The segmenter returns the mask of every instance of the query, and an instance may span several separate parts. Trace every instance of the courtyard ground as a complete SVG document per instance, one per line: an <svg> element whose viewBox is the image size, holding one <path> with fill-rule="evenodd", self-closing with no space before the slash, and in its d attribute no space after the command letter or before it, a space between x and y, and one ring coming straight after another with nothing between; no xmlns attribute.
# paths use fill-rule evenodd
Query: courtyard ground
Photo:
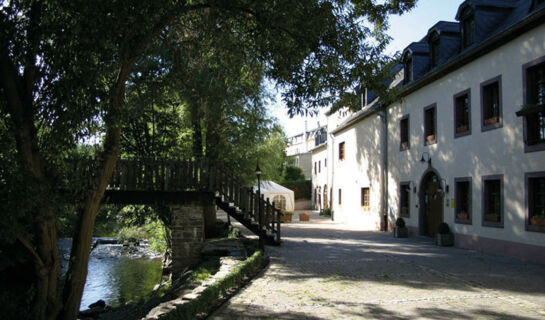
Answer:
<svg viewBox="0 0 545 320"><path fill-rule="evenodd" d="M298 222L282 225L282 246L265 248L270 257L270 265L212 315L211 319L475 319L513 320L545 319L545 266L478 252L450 247L434 246L430 238L416 237L405 239L393 238L392 233L362 231L343 224L335 223L312 212L310 222Z"/></svg>

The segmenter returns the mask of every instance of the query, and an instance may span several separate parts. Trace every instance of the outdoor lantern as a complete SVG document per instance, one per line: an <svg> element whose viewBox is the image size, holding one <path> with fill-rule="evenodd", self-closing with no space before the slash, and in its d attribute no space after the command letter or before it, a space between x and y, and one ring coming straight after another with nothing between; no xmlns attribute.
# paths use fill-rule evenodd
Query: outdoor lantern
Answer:
<svg viewBox="0 0 545 320"><path fill-rule="evenodd" d="M425 162L426 162L424 155L425 154L426 154L428 159L427 160L428 164L431 165L431 158L428 152L423 152L421 157L420 162L424 163Z"/></svg>

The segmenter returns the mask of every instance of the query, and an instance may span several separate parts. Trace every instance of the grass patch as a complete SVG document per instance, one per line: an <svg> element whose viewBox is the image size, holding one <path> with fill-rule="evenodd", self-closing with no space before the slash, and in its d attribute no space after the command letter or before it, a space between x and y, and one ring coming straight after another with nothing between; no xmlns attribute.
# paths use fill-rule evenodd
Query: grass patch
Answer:
<svg viewBox="0 0 545 320"><path fill-rule="evenodd" d="M259 250L254 252L251 256L231 271L228 275L207 287L198 297L190 301L179 306L171 312L165 315L163 319L188 319L203 318L217 305L221 298L225 296L232 290L239 287L249 278L260 270L263 264L263 252Z"/></svg>
<svg viewBox="0 0 545 320"><path fill-rule="evenodd" d="M214 274L219 270L220 266L220 260L216 256L212 258L208 258L200 263L196 270L192 272L188 282L201 282L205 280L210 276Z"/></svg>

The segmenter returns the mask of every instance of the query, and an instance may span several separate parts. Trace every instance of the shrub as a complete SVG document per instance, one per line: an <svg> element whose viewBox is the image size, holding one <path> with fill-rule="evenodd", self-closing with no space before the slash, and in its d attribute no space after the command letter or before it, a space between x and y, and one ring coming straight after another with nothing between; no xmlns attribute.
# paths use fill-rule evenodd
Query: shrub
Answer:
<svg viewBox="0 0 545 320"><path fill-rule="evenodd" d="M327 217L331 217L331 216L333 212L331 209L332 208L328 208L323 210L320 212L320 215L327 216Z"/></svg>
<svg viewBox="0 0 545 320"><path fill-rule="evenodd" d="M399 217L397 218L395 223L398 228L402 228L406 226L404 219L401 217Z"/></svg>
<svg viewBox="0 0 545 320"><path fill-rule="evenodd" d="M309 180L301 180L299 181L284 181L281 185L293 191L294 191L294 198L297 199L311 199L312 191L312 182Z"/></svg>
<svg viewBox="0 0 545 320"><path fill-rule="evenodd" d="M443 222L442 222L438 225L437 229L437 233L442 234L448 234L450 233L450 229L447 223Z"/></svg>

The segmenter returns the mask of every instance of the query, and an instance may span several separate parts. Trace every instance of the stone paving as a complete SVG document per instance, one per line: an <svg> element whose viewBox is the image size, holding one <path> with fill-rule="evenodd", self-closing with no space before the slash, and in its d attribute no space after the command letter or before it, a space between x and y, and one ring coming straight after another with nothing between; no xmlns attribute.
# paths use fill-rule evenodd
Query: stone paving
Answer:
<svg viewBox="0 0 545 320"><path fill-rule="evenodd" d="M523 262L503 257L450 247L434 246L429 238L414 237L406 239L394 239L391 233L374 232L358 230L346 225L334 223L313 213L310 222L298 222L282 225L282 247L265 247L272 263L253 280L212 315L210 319L479 319L511 319L516 320L545 319L545 266Z"/></svg>

